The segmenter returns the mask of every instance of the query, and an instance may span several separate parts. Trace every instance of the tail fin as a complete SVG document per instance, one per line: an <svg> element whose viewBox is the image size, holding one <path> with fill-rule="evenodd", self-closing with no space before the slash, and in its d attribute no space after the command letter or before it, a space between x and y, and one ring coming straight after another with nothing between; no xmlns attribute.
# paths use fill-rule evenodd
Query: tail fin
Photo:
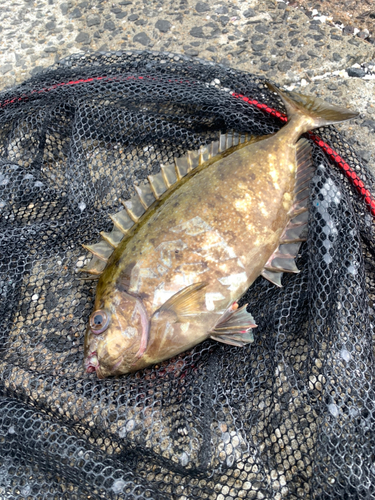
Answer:
<svg viewBox="0 0 375 500"><path fill-rule="evenodd" d="M286 92L282 91L269 82L266 82L268 88L279 95L285 105L289 120L298 115L305 117L307 130L302 130L302 133L321 126L337 123L356 117L359 113L350 111L344 108L326 102L318 97L308 96L292 92Z"/></svg>

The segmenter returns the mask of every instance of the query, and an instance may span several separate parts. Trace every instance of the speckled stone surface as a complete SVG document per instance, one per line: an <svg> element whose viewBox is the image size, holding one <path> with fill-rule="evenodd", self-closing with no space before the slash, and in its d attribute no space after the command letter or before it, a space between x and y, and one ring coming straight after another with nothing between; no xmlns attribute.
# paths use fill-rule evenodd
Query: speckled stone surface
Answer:
<svg viewBox="0 0 375 500"><path fill-rule="evenodd" d="M319 17L313 18L281 1L263 0L155 0L76 1L44 0L4 0L0 6L0 89L10 87L73 53L95 51L139 50L144 49L182 53L220 63L249 72L264 75L281 85L311 93L358 110L361 114L359 118L341 127L350 133L352 143L366 162L375 162L375 147L372 140L375 129L375 113L374 80L371 71L375 66L375 46L331 24L323 22ZM345 71L354 66L352 72Z"/></svg>

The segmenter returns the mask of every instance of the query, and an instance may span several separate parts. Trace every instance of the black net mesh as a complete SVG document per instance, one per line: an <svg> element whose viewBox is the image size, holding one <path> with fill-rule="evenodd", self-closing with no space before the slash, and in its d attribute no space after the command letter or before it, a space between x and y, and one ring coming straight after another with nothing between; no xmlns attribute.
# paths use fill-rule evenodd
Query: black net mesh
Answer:
<svg viewBox="0 0 375 500"><path fill-rule="evenodd" d="M254 344L245 348L228 347L209 340L172 360L130 376L101 380L83 370L83 336L95 293L95 282L81 280L78 271L88 256L80 244L99 240L99 232L113 227L107 215L119 209L119 198L126 199L134 194L134 186L174 157L216 138L220 132L232 129L262 135L278 130L281 122L231 94L236 92L282 110L282 104L265 87L261 78L213 64L172 55L143 52L75 56L0 96L1 315L0 401L0 497L4 499L30 498L83 499L89 498L160 499L369 499L375 497L375 476L373 300L375 288L373 221L364 203L338 167L314 144L316 174L312 182L309 236L297 260L301 274L284 276L281 290L259 277L245 295L258 325ZM332 126L318 131L319 135L346 160L371 191L374 180L345 140Z"/></svg>

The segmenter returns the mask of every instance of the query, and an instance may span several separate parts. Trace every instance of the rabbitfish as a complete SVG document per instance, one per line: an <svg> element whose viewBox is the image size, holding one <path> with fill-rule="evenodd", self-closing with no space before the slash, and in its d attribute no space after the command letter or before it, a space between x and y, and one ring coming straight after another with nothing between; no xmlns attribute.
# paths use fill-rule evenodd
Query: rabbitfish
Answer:
<svg viewBox="0 0 375 500"><path fill-rule="evenodd" d="M101 378L135 371L170 358L209 338L231 345L243 346L254 341L252 330L256 324L246 305L238 308L238 300L260 274L280 287L282 272L298 272L294 259L307 232L309 185L313 170L310 142L300 136L311 129L355 117L356 113L331 105L319 99L292 93L283 93L270 84L269 88L280 95L287 109L289 121L277 134L253 139L234 133L222 135L218 141L175 160L175 164L163 166L160 174L149 177L150 184L137 189L137 196L125 202L125 209L112 216L115 228L109 233L102 233L102 242L86 247L94 256L84 271L100 275L97 287L94 309L89 319L84 344L84 362L87 372L95 372Z"/></svg>

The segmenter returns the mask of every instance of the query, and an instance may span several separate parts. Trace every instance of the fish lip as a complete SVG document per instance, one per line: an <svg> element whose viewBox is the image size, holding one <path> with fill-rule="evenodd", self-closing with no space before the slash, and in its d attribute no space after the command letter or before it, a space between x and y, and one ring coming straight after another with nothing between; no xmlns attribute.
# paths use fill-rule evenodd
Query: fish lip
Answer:
<svg viewBox="0 0 375 500"><path fill-rule="evenodd" d="M86 358L84 363L85 365L86 372L89 373L98 372L98 371L100 368L99 362L97 358L97 354L95 350L94 352L91 352ZM92 360L93 357L96 357L96 363L93 363Z"/></svg>

